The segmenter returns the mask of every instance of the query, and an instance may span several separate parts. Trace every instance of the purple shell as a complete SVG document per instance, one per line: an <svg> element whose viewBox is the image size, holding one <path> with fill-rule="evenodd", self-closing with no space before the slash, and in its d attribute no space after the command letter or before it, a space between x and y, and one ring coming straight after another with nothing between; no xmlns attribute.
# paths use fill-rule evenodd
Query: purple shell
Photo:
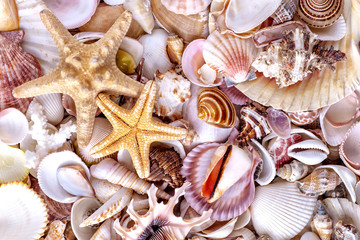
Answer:
<svg viewBox="0 0 360 240"><path fill-rule="evenodd" d="M248 103L252 102L253 101L249 98L238 89L234 86L230 87L227 87L225 82L224 81L222 85L220 85L220 90L222 90L228 97L233 104L240 105L245 105Z"/></svg>

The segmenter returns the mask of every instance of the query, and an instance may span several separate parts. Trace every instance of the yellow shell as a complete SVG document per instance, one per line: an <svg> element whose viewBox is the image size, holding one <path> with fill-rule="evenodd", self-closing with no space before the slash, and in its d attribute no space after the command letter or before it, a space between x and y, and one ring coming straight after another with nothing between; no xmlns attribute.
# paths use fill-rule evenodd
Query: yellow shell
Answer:
<svg viewBox="0 0 360 240"><path fill-rule="evenodd" d="M234 126L236 113L233 105L227 96L220 90L216 88L204 88L199 92L198 97L198 117L203 120L210 124L216 125L216 126L228 128Z"/></svg>
<svg viewBox="0 0 360 240"><path fill-rule="evenodd" d="M15 30L19 28L19 20L17 6L15 0L2 0L4 1L0 1L0 31L6 31Z"/></svg>
<svg viewBox="0 0 360 240"><path fill-rule="evenodd" d="M182 56L184 48L184 46L183 39L178 36L174 34L169 34L167 41L167 52L169 57L172 63L173 62L179 64L181 63Z"/></svg>
<svg viewBox="0 0 360 240"><path fill-rule="evenodd" d="M338 20L341 15L343 11L344 5L344 0L300 0L298 10L297 8L297 13L300 18L311 27L322 28L330 26Z"/></svg>

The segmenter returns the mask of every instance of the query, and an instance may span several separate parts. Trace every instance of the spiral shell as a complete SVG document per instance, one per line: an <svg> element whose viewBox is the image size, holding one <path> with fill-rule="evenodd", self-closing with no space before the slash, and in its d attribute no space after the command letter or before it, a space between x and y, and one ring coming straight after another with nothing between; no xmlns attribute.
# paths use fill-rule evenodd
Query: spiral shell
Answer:
<svg viewBox="0 0 360 240"><path fill-rule="evenodd" d="M327 213L321 201L318 201L318 203L317 210L312 222L311 223L312 230L320 236L321 240L329 240L331 239L331 235L333 231L332 224L333 226L333 222L332 220Z"/></svg>
<svg viewBox="0 0 360 240"><path fill-rule="evenodd" d="M204 88L199 92L198 97L198 117L203 120L210 124L215 125L219 127L223 127L228 128L234 126L236 117L235 109L233 105L229 99L220 89L214 88L206 89Z"/></svg>
<svg viewBox="0 0 360 240"><path fill-rule="evenodd" d="M300 0L298 10L297 8L297 13L300 18L311 27L320 28L324 28L330 26L336 22L342 14L344 6L344 0Z"/></svg>
<svg viewBox="0 0 360 240"><path fill-rule="evenodd" d="M290 164L286 164L282 167L277 170L277 175L282 178L290 182L293 182L298 180L306 176L312 169L307 165L303 163L296 160L293 160Z"/></svg>

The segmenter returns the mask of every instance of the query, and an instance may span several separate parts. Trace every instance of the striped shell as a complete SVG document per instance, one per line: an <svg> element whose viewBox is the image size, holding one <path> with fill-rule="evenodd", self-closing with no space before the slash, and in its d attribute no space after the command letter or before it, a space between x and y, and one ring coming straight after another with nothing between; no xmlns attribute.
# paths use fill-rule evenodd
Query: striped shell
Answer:
<svg viewBox="0 0 360 240"><path fill-rule="evenodd" d="M210 5L211 1L212 0L176 0L178 1L170 0L161 0L161 3L169 10L177 14L181 14L185 15L196 14L204 10Z"/></svg>
<svg viewBox="0 0 360 240"><path fill-rule="evenodd" d="M208 123L219 127L223 127L228 128L234 126L236 118L236 114L235 109L233 105L227 96L220 90L216 88L204 88L199 92L197 100L198 113L198 117Z"/></svg>
<svg viewBox="0 0 360 240"><path fill-rule="evenodd" d="M319 117L320 113L320 109L312 111L297 112L289 113L288 112L288 116L289 116L292 123L296 125L301 126L309 124L313 122Z"/></svg>
<svg viewBox="0 0 360 240"><path fill-rule="evenodd" d="M273 25L281 24L282 23L292 20L295 13L297 9L298 0L282 0L281 4L280 5L273 15Z"/></svg>
<svg viewBox="0 0 360 240"><path fill-rule="evenodd" d="M331 235L333 231L333 222L331 218L329 216L324 208L324 207L320 200L318 200L318 204L316 213L311 224L311 225L313 232L317 232L321 239L322 240L329 240L331 239Z"/></svg>
<svg viewBox="0 0 360 240"><path fill-rule="evenodd" d="M322 28L330 26L335 23L337 19L341 16L344 6L344 0L299 0L299 6L297 12L298 16L307 24L312 27L318 28Z"/></svg>
<svg viewBox="0 0 360 240"><path fill-rule="evenodd" d="M306 176L312 169L311 167L303 163L296 160L294 160L289 164L284 164L284 166L278 169L277 170L277 175L282 178L290 182L294 182Z"/></svg>

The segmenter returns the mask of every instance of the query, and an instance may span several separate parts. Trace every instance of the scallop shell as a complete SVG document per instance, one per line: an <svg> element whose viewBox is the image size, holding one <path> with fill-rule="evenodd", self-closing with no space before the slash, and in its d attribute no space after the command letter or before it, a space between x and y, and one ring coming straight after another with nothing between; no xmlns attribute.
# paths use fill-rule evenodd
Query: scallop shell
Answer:
<svg viewBox="0 0 360 240"><path fill-rule="evenodd" d="M206 63L212 68L219 72L223 73L227 77L231 78L234 83L239 83L245 81L252 63L255 60L258 50L253 43L251 39L241 39L232 35L228 34L221 34L217 31L210 34L206 41L204 45L203 55Z"/></svg>
<svg viewBox="0 0 360 240"><path fill-rule="evenodd" d="M39 239L43 234L45 232L48 221L47 209L42 199L31 189L23 183L19 182L11 182L13 183L3 184L0 187L0 198L1 200L0 209L2 216L6 216L2 221L0 228L1 238L6 239Z"/></svg>
<svg viewBox="0 0 360 240"><path fill-rule="evenodd" d="M15 98L12 94L12 90L16 87L26 82L42 76L41 67L36 58L21 48L20 44L24 36L24 31L16 31L11 34L0 34L0 80L2 88L0 95L0 111L11 107L19 109L21 112L25 113L31 101L31 98L21 99Z"/></svg>
<svg viewBox="0 0 360 240"><path fill-rule="evenodd" d="M50 94L46 94L38 96L35 97L38 102L43 106L44 113L49 123L53 125L56 125L62 121L64 117L64 109L62 104L61 95L60 93L54 93Z"/></svg>
<svg viewBox="0 0 360 240"><path fill-rule="evenodd" d="M197 97L198 101L197 105L198 109L198 117L203 120L209 124L212 124L216 126L221 127L229 128L234 126L236 119L236 114L235 109L233 105L229 99L222 91L217 88L204 88L198 93Z"/></svg>
<svg viewBox="0 0 360 240"><path fill-rule="evenodd" d="M344 0L330 0L326 1L320 0L299 0L299 6L297 12L298 16L307 24L312 27L318 28L322 28L333 25L336 21L341 15L343 11L344 7Z"/></svg>
<svg viewBox="0 0 360 240"><path fill-rule="evenodd" d="M152 34L151 33L154 27L155 23L150 6L150 2L142 0L126 0L124 4L124 8L132 13L133 19L136 20L146 33Z"/></svg>
<svg viewBox="0 0 360 240"><path fill-rule="evenodd" d="M0 160L1 158L0 165L0 184L1 184L13 181L22 181L27 177L29 173L29 169L25 166L26 162L25 155L23 151L19 149L11 147L3 143L0 143Z"/></svg>
<svg viewBox="0 0 360 240"><path fill-rule="evenodd" d="M284 179L290 182L294 182L305 177L312 169L312 168L307 165L296 160L293 160L292 162L288 164L284 164L284 166L278 169L277 170L277 175L283 179Z"/></svg>
<svg viewBox="0 0 360 240"><path fill-rule="evenodd" d="M272 239L281 240L285 240L290 239L300 233L310 220L316 207L316 202L317 198L306 196L300 193L294 183L281 181L265 186L260 186L256 188L256 193L254 201L251 206L251 210L252 222L257 233L260 234L268 234Z"/></svg>
<svg viewBox="0 0 360 240"><path fill-rule="evenodd" d="M169 34L167 41L167 52L170 59L173 63L181 64L179 63L181 63L184 47L183 39L174 34Z"/></svg>
<svg viewBox="0 0 360 240"><path fill-rule="evenodd" d="M233 104L238 105L245 105L252 102L252 100L247 97L240 91L234 86L230 87L227 87L226 83L224 81L220 86L220 90L225 93Z"/></svg>
<svg viewBox="0 0 360 240"><path fill-rule="evenodd" d="M47 7L42 0L16 0L19 12L20 24L20 28L26 32L22 45L23 49L31 54L36 57L40 64L44 74L48 74L58 65L59 61L59 56L57 48L55 43L50 34L45 27L40 18L40 13L43 9L47 9Z"/></svg>
<svg viewBox="0 0 360 240"><path fill-rule="evenodd" d="M219 143L205 143L194 148L187 156L184 160L182 170L181 168L181 173L191 185L185 194L185 198L189 203L191 207L195 209L195 211L201 214L206 210L213 209L213 212L210 218L219 221L228 220L241 214L249 207L254 197L254 190L255 186L253 178L254 172L259 162L259 158L252 162L251 170L246 174L223 194L218 200L213 203L209 203L207 197L202 197L201 194L202 185L206 176L206 170L209 166L212 157L217 149L220 145Z"/></svg>
<svg viewBox="0 0 360 240"><path fill-rule="evenodd" d="M314 232L318 233L318 236L319 234L321 240L329 240L331 239L331 235L333 231L333 222L332 220L326 212L323 205L319 199L317 210L312 222L311 221L311 226Z"/></svg>
<svg viewBox="0 0 360 240"><path fill-rule="evenodd" d="M298 1L299 0L282 0L281 4L280 5L273 15L273 25L282 24L280 23L286 22L292 20L295 13L297 9Z"/></svg>
<svg viewBox="0 0 360 240"><path fill-rule="evenodd" d="M9 145L14 145L20 143L25 138L28 133L29 129L29 123L27 119L23 113L18 110L14 108L8 108L0 112L0 138L1 142L2 142Z"/></svg>
<svg viewBox="0 0 360 240"><path fill-rule="evenodd" d="M208 12L206 11L197 14L187 15L176 14L166 9L164 5L161 2L161 0L151 0L151 5L153 12L155 18L161 27L163 27L166 31L171 32L176 34L180 37L184 39L185 42L190 42L195 39L202 38L206 38L209 33L207 25L208 23Z"/></svg>
<svg viewBox="0 0 360 240"><path fill-rule="evenodd" d="M338 49L346 54L346 56L350 56L347 61L335 63L337 69L335 73L329 69L324 69L323 71L314 73L310 79L301 82L289 87L279 89L274 81L261 75L254 81L241 83L235 86L246 95L252 99L264 105L269 105L275 108L290 112L314 110L337 102L353 92L358 87L360 83L357 79L360 79L360 73L357 69L357 63L360 62L360 53L353 44L352 39L359 39L360 33L355 26L354 22L360 22L360 16L354 13L355 10L351 10L351 4L349 0L344 0L344 16L347 26L347 33L344 38L337 42L332 43L335 49Z"/></svg>
<svg viewBox="0 0 360 240"><path fill-rule="evenodd" d="M210 5L211 1L212 0L195 0L197 1L191 0L181 0L177 1L167 0L161 0L161 2L168 10L173 12L177 14L189 15L193 14L197 14L202 11L206 10L206 8Z"/></svg>
<svg viewBox="0 0 360 240"><path fill-rule="evenodd" d="M0 3L1 14L0 15L0 31L8 31L15 30L19 28L19 20L17 8L15 1L16 0L5 0Z"/></svg>

